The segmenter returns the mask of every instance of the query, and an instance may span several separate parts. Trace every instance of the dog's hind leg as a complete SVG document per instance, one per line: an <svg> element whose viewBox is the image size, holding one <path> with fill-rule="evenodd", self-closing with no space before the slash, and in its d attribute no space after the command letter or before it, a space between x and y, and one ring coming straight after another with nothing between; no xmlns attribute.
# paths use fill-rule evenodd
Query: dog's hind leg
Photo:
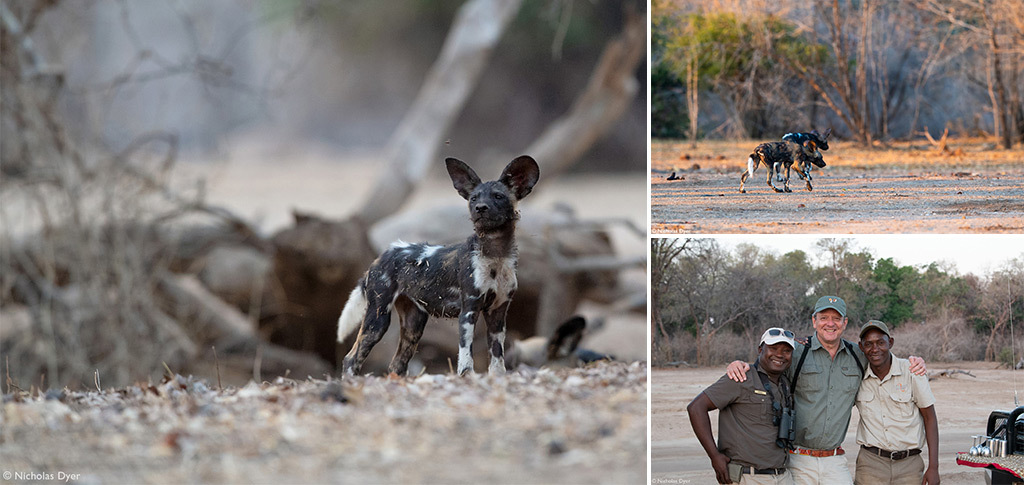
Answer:
<svg viewBox="0 0 1024 485"><path fill-rule="evenodd" d="M745 180L750 176L752 176L758 165L757 161L754 154L751 154L748 158L747 164L748 163L746 171L744 171L741 177L740 193L746 193L744 186Z"/></svg>
<svg viewBox="0 0 1024 485"><path fill-rule="evenodd" d="M389 291L385 289L383 293L379 293L380 289L369 288L366 292L368 308L355 343L350 351L343 360L343 372L348 375L357 375L373 347L377 344L386 332L390 324L394 290Z"/></svg>
<svg viewBox="0 0 1024 485"><path fill-rule="evenodd" d="M778 188L774 185L773 176L779 169L779 163L777 162L769 166L770 165L766 165L769 169L767 177L767 185L772 188L776 192L784 192Z"/></svg>
<svg viewBox="0 0 1024 485"><path fill-rule="evenodd" d="M506 336L506 316L509 303L508 300L497 308L484 312L484 318L487 325L487 335L489 359L489 365L488 372L492 375L501 375L505 374L504 344Z"/></svg>
<svg viewBox="0 0 1024 485"><path fill-rule="evenodd" d="M784 192L792 192L790 185L791 170L792 164L785 164Z"/></svg>
<svg viewBox="0 0 1024 485"><path fill-rule="evenodd" d="M408 364L415 352L419 341L423 334L428 317L427 312L417 307L413 301L401 295L395 302L395 309L399 315L400 325L400 339L398 348L394 357L389 366L389 371L401 376L407 374Z"/></svg>

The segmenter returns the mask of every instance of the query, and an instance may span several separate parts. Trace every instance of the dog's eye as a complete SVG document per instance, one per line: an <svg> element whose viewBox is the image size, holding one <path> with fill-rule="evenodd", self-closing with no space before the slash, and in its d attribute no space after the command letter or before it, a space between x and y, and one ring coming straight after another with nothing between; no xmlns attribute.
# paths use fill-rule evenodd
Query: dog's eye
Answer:
<svg viewBox="0 0 1024 485"><path fill-rule="evenodd" d="M506 197L502 194L498 193L494 195L495 199L501 200L505 198Z"/></svg>
<svg viewBox="0 0 1024 485"><path fill-rule="evenodd" d="M478 197L477 193L470 196L470 201L476 201Z"/></svg>

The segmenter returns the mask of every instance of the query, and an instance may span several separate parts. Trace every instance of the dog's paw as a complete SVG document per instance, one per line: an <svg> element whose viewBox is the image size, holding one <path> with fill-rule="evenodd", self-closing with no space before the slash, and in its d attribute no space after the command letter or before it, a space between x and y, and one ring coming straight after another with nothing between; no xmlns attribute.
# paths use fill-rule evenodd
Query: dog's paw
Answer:
<svg viewBox="0 0 1024 485"><path fill-rule="evenodd" d="M807 191L811 191L813 190L811 184L809 183L807 184L806 185L806 189Z"/></svg>
<svg viewBox="0 0 1024 485"><path fill-rule="evenodd" d="M793 191L788 187L785 187L783 191L788 193Z"/></svg>
<svg viewBox="0 0 1024 485"><path fill-rule="evenodd" d="M746 193L746 190L741 188L739 191L741 193Z"/></svg>

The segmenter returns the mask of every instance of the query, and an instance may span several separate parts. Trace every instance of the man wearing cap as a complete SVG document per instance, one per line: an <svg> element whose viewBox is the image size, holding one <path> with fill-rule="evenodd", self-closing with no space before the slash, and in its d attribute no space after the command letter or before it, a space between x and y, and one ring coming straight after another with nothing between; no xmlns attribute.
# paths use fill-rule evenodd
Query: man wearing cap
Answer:
<svg viewBox="0 0 1024 485"><path fill-rule="evenodd" d="M842 446L864 372L866 358L858 346L841 337L848 324L846 302L837 296L823 296L817 300L812 317L812 324L815 332L806 344L797 346L793 354L794 364L785 374L791 380L795 404L795 449L790 452L788 465L796 484L853 484ZM745 380L748 365L741 361L735 361L727 367L727 376L738 381ZM921 358L910 356L911 372L922 375L927 371Z"/></svg>
<svg viewBox="0 0 1024 485"><path fill-rule="evenodd" d="M890 350L894 342L886 323L872 319L861 327L859 346L866 356L869 366L858 393L856 403L860 416L856 441L861 447L856 461L855 484L882 484L939 485L938 462L938 428L934 406L935 400L926 377L911 374L909 360L894 357ZM922 448L927 441L929 458L927 470L921 455Z"/></svg>
<svg viewBox="0 0 1024 485"><path fill-rule="evenodd" d="M752 365L760 378L738 383L724 376L693 399L686 408L695 434L710 458L718 483L763 484L792 484L792 479L786 468L788 440L779 439L779 423L784 422L783 415L793 406L788 380L782 375L790 365L795 345L792 332L778 328L770 328L764 333L758 346L758 360ZM712 433L709 411L719 409L719 439L717 447Z"/></svg>

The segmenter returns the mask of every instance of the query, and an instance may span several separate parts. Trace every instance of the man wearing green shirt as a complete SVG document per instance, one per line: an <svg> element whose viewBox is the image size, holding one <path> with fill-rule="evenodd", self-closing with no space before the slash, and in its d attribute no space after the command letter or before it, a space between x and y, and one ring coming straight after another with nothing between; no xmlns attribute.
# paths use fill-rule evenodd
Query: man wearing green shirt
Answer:
<svg viewBox="0 0 1024 485"><path fill-rule="evenodd" d="M796 449L790 452L788 466L796 484L852 484L852 479L842 447L866 364L866 357L857 345L841 337L848 324L845 301L836 296L822 296L816 303L812 317L812 323L815 333L806 345L797 345L793 355L793 363L785 374L793 384L795 407L794 431ZM735 361L728 366L727 373L733 380L744 382L749 365L741 361ZM923 376L925 369L922 358L910 356L911 372Z"/></svg>

